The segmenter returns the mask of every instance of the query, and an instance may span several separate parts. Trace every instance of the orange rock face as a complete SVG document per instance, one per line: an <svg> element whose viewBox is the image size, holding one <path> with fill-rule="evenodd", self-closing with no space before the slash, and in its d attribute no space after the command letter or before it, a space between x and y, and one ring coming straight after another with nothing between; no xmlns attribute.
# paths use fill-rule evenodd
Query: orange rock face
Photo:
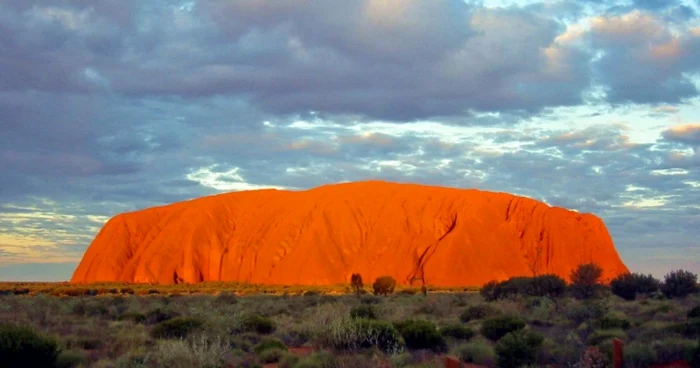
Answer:
<svg viewBox="0 0 700 368"><path fill-rule="evenodd" d="M572 269L581 263L595 262L603 268L606 280L628 271L622 262L602 221L595 216L549 206L534 200L503 193L371 181L323 186L306 191L264 190L228 193L117 215L104 226L87 250L72 279L76 283L109 281L170 284L221 280L266 284L336 284L349 282L352 273L360 273L367 284L382 275L392 275L401 285L476 286L489 281L536 274L555 273L567 279Z"/></svg>

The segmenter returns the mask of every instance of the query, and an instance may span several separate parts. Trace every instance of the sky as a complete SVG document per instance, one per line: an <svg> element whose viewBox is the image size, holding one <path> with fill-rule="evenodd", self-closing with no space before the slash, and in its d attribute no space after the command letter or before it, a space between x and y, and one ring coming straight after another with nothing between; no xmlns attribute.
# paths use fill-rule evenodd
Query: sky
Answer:
<svg viewBox="0 0 700 368"><path fill-rule="evenodd" d="M700 270L700 0L554 1L371 0L281 1L238 0L180 1L155 0L3 0L0 4L0 280L67 281L92 239L109 218L119 213L222 192L267 188L302 190L329 183L375 179L514 193L603 218L624 261L632 271L662 276L674 269Z"/></svg>

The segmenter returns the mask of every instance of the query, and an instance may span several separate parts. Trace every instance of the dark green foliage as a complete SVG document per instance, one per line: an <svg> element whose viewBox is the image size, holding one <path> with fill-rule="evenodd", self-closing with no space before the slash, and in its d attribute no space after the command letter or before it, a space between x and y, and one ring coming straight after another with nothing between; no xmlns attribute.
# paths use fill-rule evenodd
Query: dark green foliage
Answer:
<svg viewBox="0 0 700 368"><path fill-rule="evenodd" d="M373 305L363 304L358 306L354 307L350 310L350 316L353 318L377 319L377 314L375 309Z"/></svg>
<svg viewBox="0 0 700 368"><path fill-rule="evenodd" d="M697 275L689 271L681 270L677 270L665 275L664 282L661 286L661 290L666 297L673 298L684 297L691 294L696 293L699 291L697 283Z"/></svg>
<svg viewBox="0 0 700 368"><path fill-rule="evenodd" d="M62 351L57 357L54 366L56 368L71 368L81 366L88 366L88 360L86 356L82 352L78 351L69 351Z"/></svg>
<svg viewBox="0 0 700 368"><path fill-rule="evenodd" d="M670 331L682 334L683 335L688 338L696 338L700 337L700 319L696 318L683 322L672 325L669 328Z"/></svg>
<svg viewBox="0 0 700 368"><path fill-rule="evenodd" d="M475 336L476 332L469 328L465 326L456 323L452 324L446 325L440 328L440 332L443 337L448 337L461 340L468 340Z"/></svg>
<svg viewBox="0 0 700 368"><path fill-rule="evenodd" d="M617 338L623 340L623 341L627 339L627 336L623 330L619 329L613 329L609 330L596 330L591 333L588 337L586 341L586 345L597 345L604 341L608 340L612 340L613 338Z"/></svg>
<svg viewBox="0 0 700 368"><path fill-rule="evenodd" d="M281 358L286 355L285 351L277 348L273 349L268 349L261 352L258 356L260 360L263 364L269 364L279 362Z"/></svg>
<svg viewBox="0 0 700 368"><path fill-rule="evenodd" d="M236 296L234 293L225 291L218 294L215 300L215 303L222 305L229 305L236 304L238 301Z"/></svg>
<svg viewBox="0 0 700 368"><path fill-rule="evenodd" d="M88 317L103 316L109 314L109 310L106 305L102 301L96 300L90 300L80 299L75 302L72 309L74 314L80 316L90 316Z"/></svg>
<svg viewBox="0 0 700 368"><path fill-rule="evenodd" d="M358 318L348 321L342 328L341 334L343 338L336 338L339 336L334 333L327 345L335 349L344 350L353 350L359 348L367 348L376 347L385 352L391 352L403 345L400 335L396 328L390 323L386 321L374 320Z"/></svg>
<svg viewBox="0 0 700 368"><path fill-rule="evenodd" d="M99 294L97 289L86 289L85 291L85 295L88 296L97 296Z"/></svg>
<svg viewBox="0 0 700 368"><path fill-rule="evenodd" d="M648 344L633 343L624 348L624 360L625 366L635 368L637 367L642 368L651 367L655 363L657 363L657 357L652 347Z"/></svg>
<svg viewBox="0 0 700 368"><path fill-rule="evenodd" d="M496 281L490 281L483 285L479 291L481 296L487 301L494 301L499 299L501 295L500 294L500 283Z"/></svg>
<svg viewBox="0 0 700 368"><path fill-rule="evenodd" d="M381 298L371 295L366 295L362 297L360 301L363 304L378 304L382 302Z"/></svg>
<svg viewBox="0 0 700 368"><path fill-rule="evenodd" d="M263 351L271 349L276 349L286 351L287 349L284 343L279 340L275 339L264 339L253 348L253 351L258 355L262 353Z"/></svg>
<svg viewBox="0 0 700 368"><path fill-rule="evenodd" d="M358 298L360 297L362 290L364 286L363 282L362 277L361 275L357 273L353 273L351 276L351 285L352 287L355 291Z"/></svg>
<svg viewBox="0 0 700 368"><path fill-rule="evenodd" d="M131 288L121 288L120 291L123 294L127 294L132 295L136 292Z"/></svg>
<svg viewBox="0 0 700 368"><path fill-rule="evenodd" d="M480 305L470 306L460 314L460 321L466 323L472 320L477 320L485 318L497 314L496 310L490 306L486 304L482 304Z"/></svg>
<svg viewBox="0 0 700 368"><path fill-rule="evenodd" d="M696 306L694 307L688 311L687 316L688 319L699 318L700 318L700 306Z"/></svg>
<svg viewBox="0 0 700 368"><path fill-rule="evenodd" d="M396 281L393 277L389 276L379 276L373 284L373 290L375 295L383 295L385 296L394 292Z"/></svg>
<svg viewBox="0 0 700 368"><path fill-rule="evenodd" d="M40 335L29 327L0 323L0 367L7 368L35 367L39 368L48 367L53 367L59 352L58 342L52 338Z"/></svg>
<svg viewBox="0 0 700 368"><path fill-rule="evenodd" d="M274 323L271 319L261 316L257 315L247 315L242 320L242 327L244 331L251 332L255 332L259 334L269 334L275 331L276 327Z"/></svg>
<svg viewBox="0 0 700 368"><path fill-rule="evenodd" d="M123 321L132 321L136 323L142 323L146 320L146 316L142 313L136 312L126 312L118 317L118 320Z"/></svg>
<svg viewBox="0 0 700 368"><path fill-rule="evenodd" d="M202 320L196 317L177 317L156 324L151 331L151 336L155 338L174 339L172 338L178 339L185 338L192 332L201 328L205 324Z"/></svg>
<svg viewBox="0 0 700 368"><path fill-rule="evenodd" d="M612 316L606 316L596 320L595 326L603 330L616 329L620 329L625 330L631 328L631 323L627 320L623 318L619 318Z"/></svg>
<svg viewBox="0 0 700 368"><path fill-rule="evenodd" d="M147 325L151 325L163 322L180 316L180 313L176 312L172 310L168 310L159 308L156 308L146 313L143 322Z"/></svg>
<svg viewBox="0 0 700 368"><path fill-rule="evenodd" d="M444 352L448 348L436 325L430 321L424 320L404 320L406 321L395 322L394 326L399 332L403 338L408 349L417 350L423 349L430 350L437 352Z"/></svg>
<svg viewBox="0 0 700 368"><path fill-rule="evenodd" d="M500 367L520 367L526 365L530 365L535 363L544 339L540 334L527 330L518 330L520 331L511 332L499 339L495 348L497 359L497 365Z"/></svg>
<svg viewBox="0 0 700 368"><path fill-rule="evenodd" d="M566 284L564 280L557 275L550 274L533 277L514 277L502 282L491 281L483 286L480 293L486 301L493 301L513 297L518 295L527 296L535 296L555 298L563 295L566 291Z"/></svg>
<svg viewBox="0 0 700 368"><path fill-rule="evenodd" d="M606 315L608 308L602 303L595 301L588 301L580 305L575 305L568 308L564 311L565 316L569 319L577 324L577 325L590 320L599 319Z"/></svg>
<svg viewBox="0 0 700 368"><path fill-rule="evenodd" d="M610 285L612 293L626 300L635 300L637 294L650 294L659 290L660 285L660 281L656 279L651 275L646 275L638 273L626 273L618 276L612 280Z"/></svg>
<svg viewBox="0 0 700 368"><path fill-rule="evenodd" d="M496 341L508 333L525 328L526 322L522 319L515 316L501 316L499 317L495 317L484 320L481 327L481 334L492 341Z"/></svg>
<svg viewBox="0 0 700 368"><path fill-rule="evenodd" d="M564 295L566 291L566 282L559 276L552 274L542 275L532 278L530 285L527 290L527 295L555 298Z"/></svg>
<svg viewBox="0 0 700 368"><path fill-rule="evenodd" d="M30 289L26 288L16 288L18 289L14 289L14 295L27 295L30 293Z"/></svg>
<svg viewBox="0 0 700 368"><path fill-rule="evenodd" d="M693 352L689 362L691 367L694 368L700 368L700 340L698 340L698 344L697 347L694 352Z"/></svg>
<svg viewBox="0 0 700 368"><path fill-rule="evenodd" d="M602 268L596 264L592 263L579 265L570 275L571 283L569 290L571 295L578 299L590 299L600 295L603 287L600 283L600 279L602 275Z"/></svg>

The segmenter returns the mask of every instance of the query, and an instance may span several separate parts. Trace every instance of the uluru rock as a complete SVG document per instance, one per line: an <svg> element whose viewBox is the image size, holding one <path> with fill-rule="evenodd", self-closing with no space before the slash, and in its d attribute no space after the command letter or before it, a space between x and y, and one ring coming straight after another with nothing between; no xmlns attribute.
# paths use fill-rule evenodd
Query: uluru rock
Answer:
<svg viewBox="0 0 700 368"><path fill-rule="evenodd" d="M118 215L109 220L90 245L72 278L72 282L195 283L205 281L233 281L266 284L336 284L349 282L352 273L360 273L367 283L382 275L392 275L401 285L470 286L514 276L554 273L566 279L578 264L594 262L604 268L603 278L609 279L628 270L621 260L606 227L598 217L550 206L532 199L501 193L375 181L328 185L305 191L262 190L226 193Z"/></svg>

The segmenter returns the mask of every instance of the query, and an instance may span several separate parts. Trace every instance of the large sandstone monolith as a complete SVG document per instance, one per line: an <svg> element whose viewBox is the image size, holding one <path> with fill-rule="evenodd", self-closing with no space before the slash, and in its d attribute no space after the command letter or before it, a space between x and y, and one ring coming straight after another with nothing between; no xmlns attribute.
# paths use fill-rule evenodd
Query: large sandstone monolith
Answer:
<svg viewBox="0 0 700 368"><path fill-rule="evenodd" d="M401 284L448 286L471 286L519 275L554 273L567 279L572 269L581 263L596 262L603 268L606 280L628 271L618 255L606 227L598 217L549 206L535 200L508 194L418 185L369 181L324 186L305 191L262 190L228 193L117 215L104 226L87 250L71 281L79 283L112 281L165 284L222 280L267 284L333 284L349 282L352 273L360 273L368 282L381 275L391 275Z"/></svg>

